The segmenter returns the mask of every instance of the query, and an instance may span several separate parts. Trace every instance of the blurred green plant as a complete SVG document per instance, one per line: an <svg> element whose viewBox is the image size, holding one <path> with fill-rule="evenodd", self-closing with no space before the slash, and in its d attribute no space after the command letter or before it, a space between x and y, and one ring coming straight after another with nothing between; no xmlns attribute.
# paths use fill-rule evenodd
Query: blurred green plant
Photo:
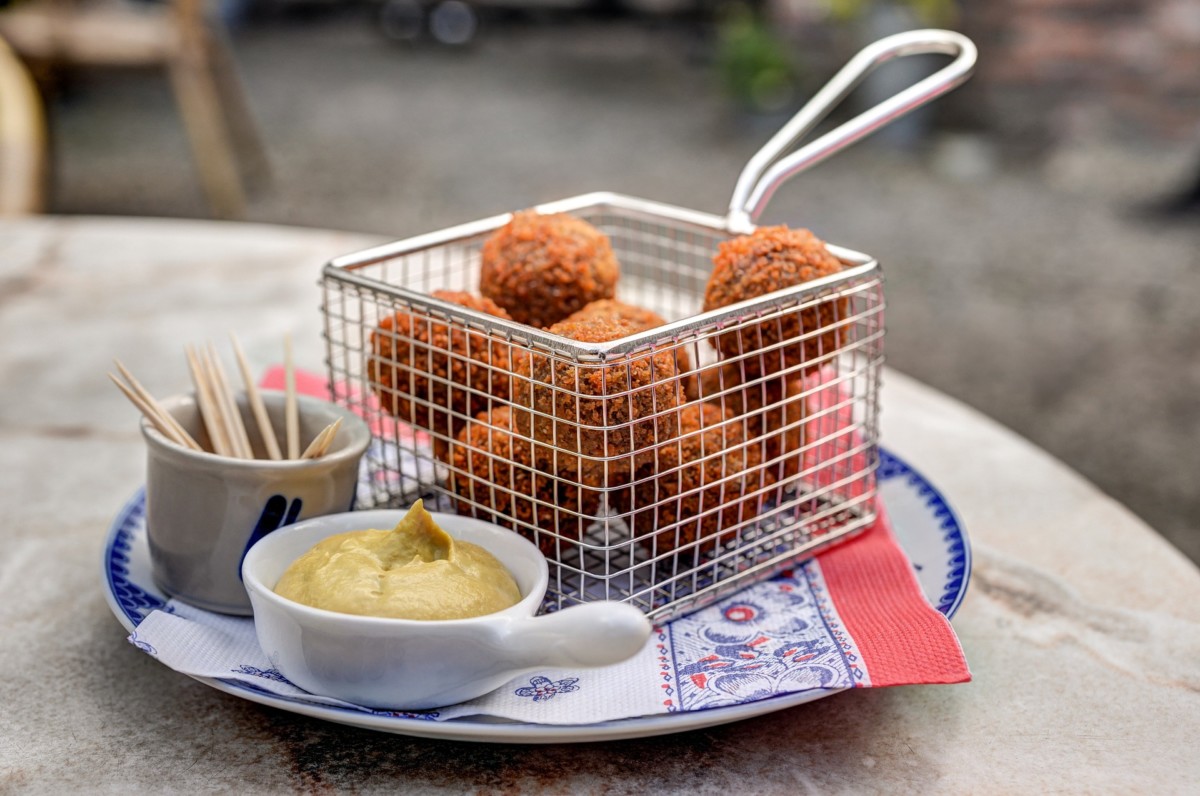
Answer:
<svg viewBox="0 0 1200 796"><path fill-rule="evenodd" d="M761 15L743 3L732 3L723 7L718 26L717 66L724 89L731 98L748 110L761 112L778 110L788 105L795 96L798 84L799 68L790 56L786 43L773 32Z"/></svg>
<svg viewBox="0 0 1200 796"><path fill-rule="evenodd" d="M951 25L957 18L957 0L826 0L831 18L841 22L849 22L863 17L873 6L890 6L909 9L921 23L929 25Z"/></svg>

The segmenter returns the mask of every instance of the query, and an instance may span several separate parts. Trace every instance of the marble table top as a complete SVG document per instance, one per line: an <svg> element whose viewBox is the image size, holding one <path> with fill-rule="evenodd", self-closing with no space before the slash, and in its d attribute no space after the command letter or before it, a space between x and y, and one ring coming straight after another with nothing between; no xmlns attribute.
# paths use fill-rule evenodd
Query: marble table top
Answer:
<svg viewBox="0 0 1200 796"><path fill-rule="evenodd" d="M120 357L153 393L165 395L187 387L180 346L237 331L256 366L278 361L282 332L294 333L300 365L321 371L318 271L325 259L378 241L347 233L225 223L129 219L43 218L0 222L0 508L5 518L0 573L0 791L57 793L81 787L97 791L231 791L401 790L412 793L479 791L661 792L1194 792L1200 771L1200 572L1142 522L1050 456L992 421L903 375L888 370L883 393L884 442L944 490L974 541L975 567L971 589L954 622L975 676L970 685L854 691L737 724L665 737L596 744L528 747L431 741L351 729L250 704L171 671L127 644L99 589L100 546L114 512L144 479L143 449L133 411L106 380L112 356Z"/></svg>

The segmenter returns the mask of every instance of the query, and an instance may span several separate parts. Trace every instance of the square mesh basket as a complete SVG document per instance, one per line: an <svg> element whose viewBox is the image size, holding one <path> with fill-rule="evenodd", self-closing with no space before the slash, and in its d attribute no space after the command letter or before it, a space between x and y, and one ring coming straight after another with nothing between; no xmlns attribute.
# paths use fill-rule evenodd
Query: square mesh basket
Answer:
<svg viewBox="0 0 1200 796"><path fill-rule="evenodd" d="M370 476L362 507L401 507L423 497L430 505L504 525L536 543L550 562L550 585L543 611L596 600L624 600L658 621L684 614L787 567L869 526L875 518L879 391L884 339L882 276L876 260L834 245L827 248L844 266L838 273L711 311L700 311L717 245L748 231L778 185L802 169L966 80L976 59L970 40L946 31L917 31L884 39L860 53L758 153L740 176L727 218L608 193L590 194L534 208L540 213L569 213L592 224L608 237L621 268L618 299L658 312L667 324L607 343L584 343L436 298L434 290L479 293L482 244L512 217L506 214L340 257L325 266L323 282L327 364L337 400L367 418L376 438L365 459ZM871 69L893 57L923 53L956 55L947 67L788 156L782 155Z"/></svg>
<svg viewBox="0 0 1200 796"><path fill-rule="evenodd" d="M367 455L370 489L362 503L371 507L404 506L421 496L440 508L504 524L537 543L551 563L548 609L599 599L628 601L656 619L677 616L780 570L871 523L874 517L878 395L883 339L883 297L879 265L867 256L830 246L845 268L836 275L720 310L699 312L716 245L731 236L723 218L609 194L594 194L538 207L540 213L566 212L586 220L608 236L622 270L619 297L662 314L668 324L611 343L585 344L430 297L434 290L478 291L482 242L510 218L501 216L340 258L326 266L323 285L329 374L343 404L367 417L378 438ZM720 359L712 342L718 338L757 340L764 324L777 327L779 343ZM789 346L802 354L800 362L764 377L761 362ZM705 402L711 407L699 432L680 433ZM796 316L808 321L799 335L784 336L781 329ZM405 334L379 324L398 313L406 318Z"/></svg>

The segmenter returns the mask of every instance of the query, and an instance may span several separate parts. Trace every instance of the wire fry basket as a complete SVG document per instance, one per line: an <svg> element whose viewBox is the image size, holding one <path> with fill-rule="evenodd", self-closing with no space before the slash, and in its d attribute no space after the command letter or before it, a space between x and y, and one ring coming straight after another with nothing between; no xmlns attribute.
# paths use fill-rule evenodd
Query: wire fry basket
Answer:
<svg viewBox="0 0 1200 796"><path fill-rule="evenodd" d="M787 178L966 80L975 62L975 47L958 33L916 30L882 40L862 51L750 161L737 182L728 216L718 216L610 193L593 193L538 206L538 213L566 213L588 222L607 236L621 268L620 298L663 315L667 324L608 343L583 343L438 298L433 291L478 292L482 243L512 218L500 215L337 258L323 268L323 302L328 373L338 401L369 419L376 438L365 459L369 477L358 503L364 507L403 506L421 496L440 508L502 524L536 542L551 564L546 611L595 600L627 601L658 621L678 616L765 578L869 526L875 518L879 391L884 339L884 298L880 265L867 255L831 245L826 248L843 264L839 273L705 313L700 308L718 243L751 231L775 188ZM938 52L956 57L944 69L785 157L785 152L819 122L871 69L895 56Z"/></svg>

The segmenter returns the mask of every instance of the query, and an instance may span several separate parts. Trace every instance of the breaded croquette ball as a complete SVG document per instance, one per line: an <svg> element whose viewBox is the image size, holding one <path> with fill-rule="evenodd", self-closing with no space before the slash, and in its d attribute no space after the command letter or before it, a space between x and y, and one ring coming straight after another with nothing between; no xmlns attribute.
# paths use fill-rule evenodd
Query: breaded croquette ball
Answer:
<svg viewBox="0 0 1200 796"><path fill-rule="evenodd" d="M656 312L614 299L602 299L590 303L581 310L568 317L565 322L584 321L597 318L628 323L637 332L649 330L667 324L666 320ZM691 358L686 347L680 346L674 349L680 372L691 371Z"/></svg>
<svg viewBox="0 0 1200 796"><path fill-rule="evenodd" d="M676 435L677 408L681 397L680 381L675 358L671 352L645 352L613 357L605 362L577 362L567 356L524 351L513 354L513 417L519 432L539 441L581 455L580 475L585 485L612 485L628 479L635 467L630 454L641 454ZM587 344L613 341L634 333L634 328L624 322L599 319L564 322L552 326L548 331ZM618 457L604 461L595 460L604 457Z"/></svg>
<svg viewBox="0 0 1200 796"><path fill-rule="evenodd" d="M777 226L757 228L753 233L736 237L719 244L712 273L706 288L703 310L708 311L838 273L843 264L827 250L824 243L807 230ZM780 348L746 359L747 369L762 366L768 374L803 364L806 371L818 358L837 351L841 337L836 327L802 340L796 338L830 326L847 315L847 299L829 301L715 337L714 344L725 357L731 358L783 344Z"/></svg>
<svg viewBox="0 0 1200 796"><path fill-rule="evenodd" d="M666 324L666 320L656 312L615 299L601 299L590 303L564 320L570 322L581 321L598 318L625 322L640 332Z"/></svg>
<svg viewBox="0 0 1200 796"><path fill-rule="evenodd" d="M782 481L797 475L802 468L802 448L806 443L808 407L804 395L803 378L760 377L752 375L743 383L740 365L728 363L707 368L699 373L699 398L720 405L743 422L748 440L762 451L764 463L769 465L775 478Z"/></svg>
<svg viewBox="0 0 1200 796"><path fill-rule="evenodd" d="M467 419L490 408L492 398L507 400L510 391L508 343L485 334L454 327L439 319L413 310L404 310L382 320L371 336L371 352L368 362L368 377L383 409L401 420L433 432L435 449L443 455L449 438L454 437ZM489 299L452 291L434 291L433 297L502 318L509 318L505 311Z"/></svg>
<svg viewBox="0 0 1200 796"><path fill-rule="evenodd" d="M554 560L567 555L554 536L531 531L530 526L548 532L560 534L568 540L578 540L601 508L601 492L579 486L577 473L571 471L569 463L574 457L554 457L554 452L514 433L509 407L498 407L489 414L482 414L460 431L449 452L450 488L458 497L457 512L519 531L537 544L543 553Z"/></svg>
<svg viewBox="0 0 1200 796"><path fill-rule="evenodd" d="M565 214L544 215L530 210L514 213L510 222L495 232L482 246L480 291L506 310L514 320L539 328L549 327L597 300L613 297L619 276L619 267L608 238L587 222Z"/></svg>
<svg viewBox="0 0 1200 796"><path fill-rule="evenodd" d="M760 449L752 444L747 444L743 426L732 413L713 403L689 404L679 411L679 438L657 447L655 465L639 468L637 484L617 494L632 497L633 507L617 505L618 509L632 510L632 532L650 542L654 554L682 550L701 539L709 540L697 548L700 555L711 554L717 545L735 539L738 527L755 519L774 479L762 464Z"/></svg>

